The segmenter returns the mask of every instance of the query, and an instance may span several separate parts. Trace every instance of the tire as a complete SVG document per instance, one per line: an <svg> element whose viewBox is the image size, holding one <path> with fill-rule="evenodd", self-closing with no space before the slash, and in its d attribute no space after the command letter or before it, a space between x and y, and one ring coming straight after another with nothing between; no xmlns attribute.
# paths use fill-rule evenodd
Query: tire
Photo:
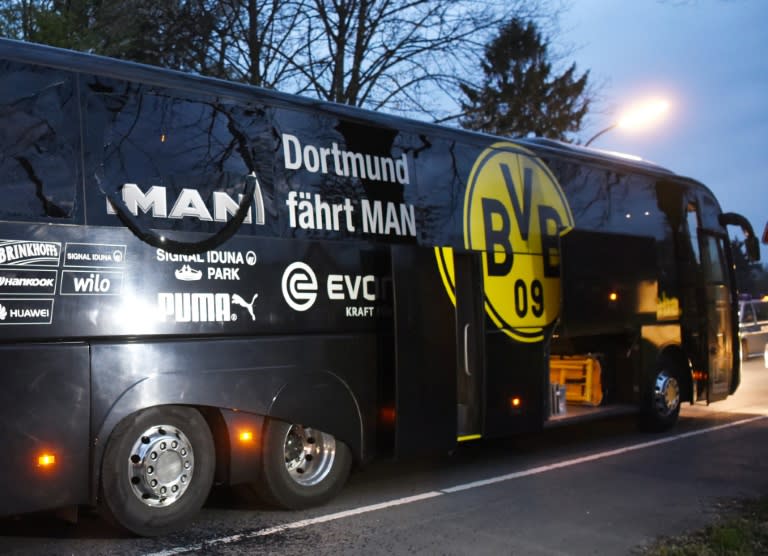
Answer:
<svg viewBox="0 0 768 556"><path fill-rule="evenodd" d="M681 404L681 385L676 372L667 366L663 366L656 373L645 397L644 404L641 414L641 425L643 429L658 432L664 431L673 427L678 421Z"/></svg>
<svg viewBox="0 0 768 556"><path fill-rule="evenodd" d="M215 449L210 430L205 420L197 410L179 406L164 406L149 409L132 415L120 422L109 439L102 462L100 508L107 519L133 533L142 536L154 536L166 534L182 527L196 515L208 496L213 480L215 465Z"/></svg>
<svg viewBox="0 0 768 556"><path fill-rule="evenodd" d="M262 467L258 482L254 488L262 500L279 508L293 510L302 509L323 504L335 496L345 484L351 468L351 454L349 448L342 442L338 441L330 434L299 425L293 425L282 421L270 419L265 426L262 455Z"/></svg>

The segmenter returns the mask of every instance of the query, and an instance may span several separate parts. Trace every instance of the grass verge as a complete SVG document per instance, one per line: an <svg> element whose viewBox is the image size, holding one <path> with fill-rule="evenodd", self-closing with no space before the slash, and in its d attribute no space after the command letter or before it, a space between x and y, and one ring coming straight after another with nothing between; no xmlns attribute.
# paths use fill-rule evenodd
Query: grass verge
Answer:
<svg viewBox="0 0 768 556"><path fill-rule="evenodd" d="M645 556L746 556L768 554L768 496L753 500L742 500L725 503L713 523L700 530L671 537L663 537L658 539L651 545L638 549L634 554Z"/></svg>

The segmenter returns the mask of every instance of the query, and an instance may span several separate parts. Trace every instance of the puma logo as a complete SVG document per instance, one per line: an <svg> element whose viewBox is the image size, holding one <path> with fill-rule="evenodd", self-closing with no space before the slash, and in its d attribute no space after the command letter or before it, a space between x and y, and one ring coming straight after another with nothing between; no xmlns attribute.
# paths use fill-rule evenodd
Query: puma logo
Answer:
<svg viewBox="0 0 768 556"><path fill-rule="evenodd" d="M236 294L232 294L231 303L242 307L247 309L253 321L255 321L255 314L253 308L253 306L258 296L258 293L254 294L250 303L246 302L240 295Z"/></svg>

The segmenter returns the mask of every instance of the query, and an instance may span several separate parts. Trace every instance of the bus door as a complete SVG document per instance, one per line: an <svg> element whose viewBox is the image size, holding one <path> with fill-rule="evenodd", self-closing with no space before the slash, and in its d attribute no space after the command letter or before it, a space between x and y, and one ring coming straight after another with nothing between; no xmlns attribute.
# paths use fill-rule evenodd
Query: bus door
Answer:
<svg viewBox="0 0 768 556"><path fill-rule="evenodd" d="M695 328L692 331L699 340L696 344L700 370L706 371L707 379L705 395L708 403L723 399L729 394L734 372L731 291L729 286L725 255L725 246L726 236L710 232L701 227L700 209L696 202L690 201L687 208L687 217L690 245L693 250L694 275L690 285L696 293L688 299L692 306L685 310L695 318L688 324Z"/></svg>
<svg viewBox="0 0 768 556"><path fill-rule="evenodd" d="M727 239L700 229L699 234L699 242L705 302L706 339L705 344L707 348L708 368L707 398L709 402L725 399L730 394L734 361L733 356L732 293L728 285L724 243Z"/></svg>
<svg viewBox="0 0 768 556"><path fill-rule="evenodd" d="M456 304L456 335L457 357L456 373L457 395L457 439L466 440L479 437L482 433L483 414L484 352L483 276L480 255L476 253L464 253L454 252L454 261Z"/></svg>

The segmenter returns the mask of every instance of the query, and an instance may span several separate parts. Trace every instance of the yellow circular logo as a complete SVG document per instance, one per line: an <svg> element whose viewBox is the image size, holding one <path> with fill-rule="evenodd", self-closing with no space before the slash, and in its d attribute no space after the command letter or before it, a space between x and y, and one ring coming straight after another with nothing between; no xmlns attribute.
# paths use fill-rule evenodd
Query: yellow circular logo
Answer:
<svg viewBox="0 0 768 556"><path fill-rule="evenodd" d="M468 250L483 252L484 295L486 312L497 327L517 341L535 342L543 339L544 328L556 320L560 307L560 277L559 238L573 228L573 219L566 199L558 183L544 163L528 151L511 143L499 142L486 149L476 160L468 181L464 203L463 226L464 247ZM437 255L446 284L454 284L452 254L443 249Z"/></svg>

